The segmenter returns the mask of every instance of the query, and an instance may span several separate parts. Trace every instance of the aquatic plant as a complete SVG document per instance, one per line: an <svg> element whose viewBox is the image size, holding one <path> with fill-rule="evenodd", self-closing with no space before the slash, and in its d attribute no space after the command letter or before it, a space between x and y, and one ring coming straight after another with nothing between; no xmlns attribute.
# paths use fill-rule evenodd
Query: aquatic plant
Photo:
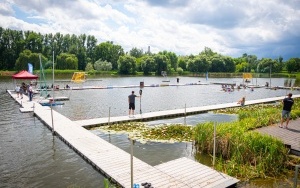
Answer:
<svg viewBox="0 0 300 188"><path fill-rule="evenodd" d="M92 130L100 130L104 132L115 133L123 133L129 134L132 139L138 140L142 142L149 140L153 141L157 141L161 142L162 141L174 142L191 141L194 139L193 132L194 134L193 127L189 126L178 124L163 125L149 126L145 123L137 122L128 122L130 123L111 124L113 125L97 127L92 128Z"/></svg>
<svg viewBox="0 0 300 188"><path fill-rule="evenodd" d="M156 127L145 130L142 132L142 136L144 139L157 140L166 140L185 141L192 141L194 137L193 135L194 135L193 127L179 124L170 124L172 125L168 125L160 126Z"/></svg>
<svg viewBox="0 0 300 188"><path fill-rule="evenodd" d="M217 125L216 130L217 134L216 151L217 160L216 167L219 170L230 175L245 179L270 177L275 177L282 174L288 167L289 161L288 151L282 141L270 136L261 134L253 130L259 127L268 126L276 123L280 121L281 105L275 104L271 105L255 105L247 107L222 110L223 113L237 113L239 116L239 120L234 122L221 123ZM198 124L195 128L195 144L198 152L212 154L213 152L213 122ZM295 98L295 103L291 115L293 119L299 118L300 113L299 110L300 100Z"/></svg>

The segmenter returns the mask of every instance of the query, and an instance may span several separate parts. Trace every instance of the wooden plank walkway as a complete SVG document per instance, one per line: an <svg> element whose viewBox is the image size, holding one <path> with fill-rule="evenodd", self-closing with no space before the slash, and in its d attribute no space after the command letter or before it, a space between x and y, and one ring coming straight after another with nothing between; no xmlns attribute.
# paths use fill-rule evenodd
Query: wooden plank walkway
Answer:
<svg viewBox="0 0 300 188"><path fill-rule="evenodd" d="M264 127L254 130L261 133L273 136L281 140L286 144L291 146L291 148L290 153L300 156L300 119L296 119L298 120L292 120L289 122L288 129L282 128L280 128L277 126L281 124L279 123L271 126L265 127ZM286 123L282 124L285 125L285 124Z"/></svg>
<svg viewBox="0 0 300 188"><path fill-rule="evenodd" d="M131 187L130 159L130 155L124 151L109 143L69 119L57 112L53 110L53 122L55 134L84 158L89 163L102 173L118 184L123 187ZM151 183L153 187L166 188L172 187L176 188L189 187L226 187L236 184L239 180L236 179L214 170L213 169L186 158L182 158L175 161L153 167L137 158L133 156L133 161L134 183L141 185L141 183L147 182ZM33 101L25 104L24 109L27 104L29 109L34 104L34 114L46 125L52 130L51 108L45 107ZM209 176L204 175L200 176L195 176L191 173L191 169L195 174L199 175L205 171ZM18 100L12 92L8 91L11 96L19 102ZM175 168L177 172L181 172L182 175L174 174ZM171 171L168 169L172 167Z"/></svg>
<svg viewBox="0 0 300 188"><path fill-rule="evenodd" d="M106 125L109 123L117 123L135 121L146 121L155 119L184 116L193 114L206 113L206 112L214 110L241 106L235 102L233 103L228 103L212 105L199 107L194 107L183 109L167 110L163 111L151 112L148 113L136 114L134 118L127 116L110 117L98 118L82 120L74 121L78 124L84 127L90 128L96 126L102 125ZM276 97L272 98L269 98L253 100L246 101L245 105L249 105L267 103L278 101L280 101L285 97ZM300 95L293 95L293 98L299 98L300 96Z"/></svg>
<svg viewBox="0 0 300 188"><path fill-rule="evenodd" d="M184 157L155 166L155 168L159 169L159 170L168 174L172 177L176 179L184 180L185 183L190 187L196 188L197 187L227 187L232 185L232 182L236 182L236 179L224 174L220 173L215 173L208 167L199 163L195 163L189 159L188 159Z"/></svg>

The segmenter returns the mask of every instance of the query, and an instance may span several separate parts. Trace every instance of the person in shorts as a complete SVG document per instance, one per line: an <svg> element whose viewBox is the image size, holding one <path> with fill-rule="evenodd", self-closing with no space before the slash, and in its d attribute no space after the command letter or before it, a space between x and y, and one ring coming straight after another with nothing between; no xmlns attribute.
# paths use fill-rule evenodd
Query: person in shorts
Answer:
<svg viewBox="0 0 300 188"><path fill-rule="evenodd" d="M19 98L20 94L20 87L18 83L15 88L15 90L17 94L17 98Z"/></svg>
<svg viewBox="0 0 300 188"><path fill-rule="evenodd" d="M294 100L292 98L292 93L289 93L287 98L284 98L282 102L283 103L283 107L281 117L281 125L278 127L283 128L283 124L285 117L286 119L286 124L285 128L288 128L288 122L289 124L291 110L294 103Z"/></svg>
<svg viewBox="0 0 300 188"><path fill-rule="evenodd" d="M128 96L129 110L129 116L130 118L130 115L134 116L135 104L135 98L137 97L141 97L136 95L135 96L134 91L132 91L131 95Z"/></svg>

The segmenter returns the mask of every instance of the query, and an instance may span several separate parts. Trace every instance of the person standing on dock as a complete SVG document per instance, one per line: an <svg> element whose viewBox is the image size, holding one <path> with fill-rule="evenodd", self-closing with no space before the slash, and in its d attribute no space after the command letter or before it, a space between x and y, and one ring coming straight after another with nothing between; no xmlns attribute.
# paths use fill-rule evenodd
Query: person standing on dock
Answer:
<svg viewBox="0 0 300 188"><path fill-rule="evenodd" d="M28 88L29 101L32 101L33 95L33 91L32 84L31 82Z"/></svg>
<svg viewBox="0 0 300 188"><path fill-rule="evenodd" d="M128 96L129 110L129 118L132 113L132 117L134 117L135 103L135 98L137 97L141 97L136 95L135 96L134 91L132 91L131 95Z"/></svg>
<svg viewBox="0 0 300 188"><path fill-rule="evenodd" d="M245 96L243 97L239 100L237 104L241 104L239 105L243 106L245 105Z"/></svg>
<svg viewBox="0 0 300 188"><path fill-rule="evenodd" d="M278 127L283 128L283 124L285 117L286 119L286 124L285 128L288 128L288 125L290 118L291 109L294 103L294 100L292 98L292 93L289 93L287 98L284 98L282 102L283 104L283 108L281 116L281 125Z"/></svg>
<svg viewBox="0 0 300 188"><path fill-rule="evenodd" d="M25 96L26 92L26 88L27 88L25 83L23 82L20 88L20 95L22 100L23 98L23 93Z"/></svg>
<svg viewBox="0 0 300 188"><path fill-rule="evenodd" d="M19 98L20 92L20 87L18 83L15 88L15 90L17 94L17 98Z"/></svg>

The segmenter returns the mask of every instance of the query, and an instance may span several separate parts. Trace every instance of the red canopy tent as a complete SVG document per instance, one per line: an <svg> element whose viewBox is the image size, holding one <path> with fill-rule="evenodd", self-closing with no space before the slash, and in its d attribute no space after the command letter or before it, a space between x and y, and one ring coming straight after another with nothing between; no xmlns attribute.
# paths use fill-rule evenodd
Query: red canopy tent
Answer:
<svg viewBox="0 0 300 188"><path fill-rule="evenodd" d="M14 80L15 79L36 79L39 77L30 73L25 70L22 71L12 76Z"/></svg>

